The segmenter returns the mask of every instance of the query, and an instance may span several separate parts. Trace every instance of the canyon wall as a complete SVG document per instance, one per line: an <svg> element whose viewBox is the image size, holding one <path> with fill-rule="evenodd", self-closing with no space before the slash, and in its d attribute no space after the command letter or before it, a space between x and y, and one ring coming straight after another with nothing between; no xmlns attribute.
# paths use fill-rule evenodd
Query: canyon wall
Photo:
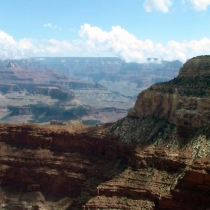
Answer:
<svg viewBox="0 0 210 210"><path fill-rule="evenodd" d="M187 61L181 69L180 68L179 76L173 79L168 82L158 83L153 85L149 88L139 94L134 108L129 111L128 116L137 117L144 117L153 116L159 119L164 119L176 125L180 129L182 133L186 133L190 130L194 130L200 127L205 124L209 124L210 120L210 112L209 108L210 96L210 90L209 86L210 78L210 73L208 70L208 65L210 65L210 56L198 56L200 57L193 58Z"/></svg>
<svg viewBox="0 0 210 210"><path fill-rule="evenodd" d="M114 123L91 127L78 124L59 126L0 124L0 207L4 210L10 209L33 210L41 209L54 210L81 209L166 209L174 210L181 209L194 209L205 210L210 208L210 200L209 196L210 188L210 137L209 114L209 83L210 79L208 75L194 76L180 76L168 82L156 84L139 94L134 108L129 112L128 116ZM208 55L205 59L209 59Z"/></svg>

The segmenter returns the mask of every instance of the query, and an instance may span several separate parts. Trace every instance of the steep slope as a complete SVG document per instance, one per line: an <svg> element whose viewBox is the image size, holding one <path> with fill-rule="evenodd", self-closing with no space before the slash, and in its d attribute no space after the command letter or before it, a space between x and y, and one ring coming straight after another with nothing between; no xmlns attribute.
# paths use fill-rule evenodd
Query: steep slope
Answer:
<svg viewBox="0 0 210 210"><path fill-rule="evenodd" d="M178 77L166 83L160 83L153 86L139 95L133 110L124 118L115 123L102 126L86 127L82 125L54 126L22 125L0 125L0 181L1 185L0 198L1 209L57 209L61 210L68 209L181 209L210 209L210 199L209 195L210 189L210 127L207 119L209 108L208 103L194 103L194 99L204 101L209 100L208 87L198 88L189 94L190 86L185 86L183 81L188 81L192 84L199 85L201 77L188 75ZM208 82L208 75L202 76L202 81ZM199 95L200 88L204 91L204 95ZM200 58L209 61L209 56ZM193 62L196 57L186 62ZM186 69L181 68L180 73Z"/></svg>
<svg viewBox="0 0 210 210"><path fill-rule="evenodd" d="M210 56L200 56L195 58L189 59L180 70L178 77L173 79L168 82L161 83L153 85L148 89L139 94L135 105L133 109L129 112L128 116L141 117L154 116L159 119L164 119L176 125L177 125L178 129L181 129L181 133L186 134L188 130L193 130L200 127L204 124L209 124L210 116L209 101L210 103L210 74L208 74L208 65L210 65ZM197 65L195 69L194 65Z"/></svg>

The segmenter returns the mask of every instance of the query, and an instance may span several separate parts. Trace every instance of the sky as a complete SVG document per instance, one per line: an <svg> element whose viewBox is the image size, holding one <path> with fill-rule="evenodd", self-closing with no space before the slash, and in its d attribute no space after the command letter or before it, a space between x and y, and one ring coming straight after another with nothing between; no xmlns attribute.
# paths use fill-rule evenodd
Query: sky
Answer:
<svg viewBox="0 0 210 210"><path fill-rule="evenodd" d="M210 0L0 0L0 59L16 59L32 57L60 56L61 57L76 56L85 57L96 57L100 56L109 57L115 56L119 57L127 62L144 62L148 57L157 58L160 60L179 60L184 62L194 56L210 54Z"/></svg>

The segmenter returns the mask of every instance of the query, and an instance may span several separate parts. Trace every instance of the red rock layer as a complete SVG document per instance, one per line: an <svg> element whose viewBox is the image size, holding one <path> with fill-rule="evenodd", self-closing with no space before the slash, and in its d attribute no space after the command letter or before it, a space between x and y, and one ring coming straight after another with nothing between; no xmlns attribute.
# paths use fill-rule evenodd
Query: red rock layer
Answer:
<svg viewBox="0 0 210 210"><path fill-rule="evenodd" d="M73 126L59 127L36 126L26 125L0 125L0 180L2 188L2 192L0 192L0 205L7 209L11 209L12 205L20 206L23 209L29 209L36 205L41 208L50 209L139 209L204 209L209 208L210 176L210 161L209 157L210 153L209 137L202 134L203 131L183 146L173 146L168 139L168 146L161 143L161 137L156 142L138 147L127 142L123 143L116 136L106 134L106 127L83 128L79 131L72 131ZM36 200L29 199L32 193L40 192ZM12 194L8 193L7 187L12 187ZM10 200L15 197L16 200Z"/></svg>

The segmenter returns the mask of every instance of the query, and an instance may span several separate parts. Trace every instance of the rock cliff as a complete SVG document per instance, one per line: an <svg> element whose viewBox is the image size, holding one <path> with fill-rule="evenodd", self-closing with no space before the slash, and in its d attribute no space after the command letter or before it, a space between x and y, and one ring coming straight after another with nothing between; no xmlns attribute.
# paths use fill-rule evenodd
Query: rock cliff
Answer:
<svg viewBox="0 0 210 210"><path fill-rule="evenodd" d="M198 56L200 57L193 58L187 61L181 69L180 68L179 76L173 79L168 82L158 83L153 85L148 89L144 91L139 94L135 105L133 109L129 112L128 116L137 117L142 117L153 116L159 119L164 119L176 125L179 129L187 131L188 130L193 130L199 128L205 124L209 124L210 120L210 112L209 108L210 96L210 73L209 69L210 61L210 56Z"/></svg>
<svg viewBox="0 0 210 210"><path fill-rule="evenodd" d="M205 76L209 76L210 74L210 56L197 56L187 61L184 65L180 70L178 77L188 77Z"/></svg>
<svg viewBox="0 0 210 210"><path fill-rule="evenodd" d="M13 209L29 210L42 209L54 210L81 209L166 209L174 210L181 209L210 209L210 127L208 122L209 107L208 74L198 76L191 75L180 76L166 83L155 84L139 95L134 107L126 117L114 123L101 126L89 127L79 124L62 126L20 125L0 124L0 206L2 210ZM184 69L180 69L181 74Z"/></svg>

